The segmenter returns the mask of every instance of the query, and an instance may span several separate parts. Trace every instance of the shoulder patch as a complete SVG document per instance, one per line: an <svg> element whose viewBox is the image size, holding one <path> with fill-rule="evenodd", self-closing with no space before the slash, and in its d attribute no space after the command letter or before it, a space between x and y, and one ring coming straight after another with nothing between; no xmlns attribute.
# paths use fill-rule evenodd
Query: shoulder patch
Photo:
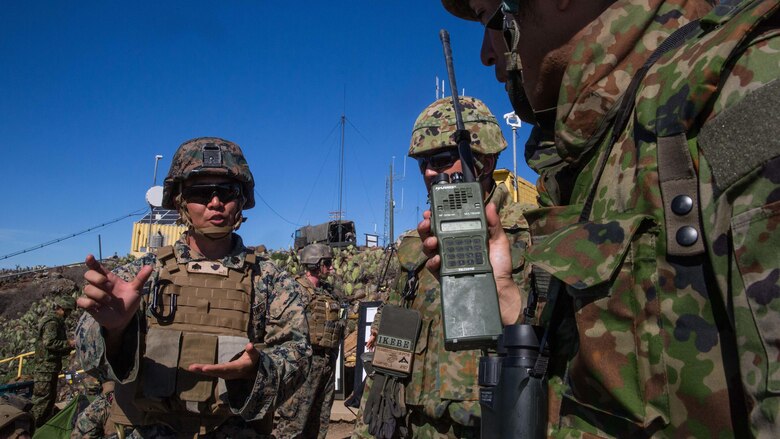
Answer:
<svg viewBox="0 0 780 439"><path fill-rule="evenodd" d="M741 101L725 110L705 125L698 136L698 143L711 165L715 187L721 192L730 186L743 176L780 154L780 139L775 132L780 124L780 112L777 108L777 104L780 100L780 80L775 80L744 97Z"/></svg>

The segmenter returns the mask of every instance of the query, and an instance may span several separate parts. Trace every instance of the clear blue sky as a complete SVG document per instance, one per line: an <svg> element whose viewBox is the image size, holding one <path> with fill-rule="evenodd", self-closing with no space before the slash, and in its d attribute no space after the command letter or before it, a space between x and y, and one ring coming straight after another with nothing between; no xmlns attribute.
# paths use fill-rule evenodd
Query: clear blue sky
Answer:
<svg viewBox="0 0 780 439"><path fill-rule="evenodd" d="M438 29L450 31L459 87L484 100L498 117L511 110L503 89L494 79L493 71L479 62L482 27L450 16L437 1L408 1L389 2L359 1L321 2L145 2L82 1L78 2L1 2L0 9L0 148L4 157L0 166L6 201L0 228L0 256L87 229L145 207L144 194L151 185L155 154L163 155L157 177L158 185L167 172L172 154L180 143L194 137L219 135L242 146L256 178L258 192L270 207L259 200L240 232L246 244L282 248L292 245L291 235L297 225L322 223L338 205L338 174L339 120L343 110L347 116L344 207L346 217L355 220L361 243L364 233L383 232L386 176L393 156L399 177L396 181L396 235L416 225L419 213L426 208L424 189L415 162L406 161L406 179L401 179L412 125L419 112L435 99L434 77L447 78ZM1 260L0 267L63 264L82 260L89 251L97 254L99 233L104 256L129 253L132 224L139 215L36 251ZM532 181L535 177L522 161L522 146L529 130L523 126L518 137L519 175ZM498 162L500 167L512 168L511 131L502 123L511 145Z"/></svg>

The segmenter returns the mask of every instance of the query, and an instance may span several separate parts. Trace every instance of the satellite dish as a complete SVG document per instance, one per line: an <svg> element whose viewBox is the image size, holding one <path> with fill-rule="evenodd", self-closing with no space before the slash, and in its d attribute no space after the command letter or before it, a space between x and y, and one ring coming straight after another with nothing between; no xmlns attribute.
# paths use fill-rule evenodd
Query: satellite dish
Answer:
<svg viewBox="0 0 780 439"><path fill-rule="evenodd" d="M146 200L151 206L156 207L161 207L162 203L163 191L163 186L152 186L146 193Z"/></svg>

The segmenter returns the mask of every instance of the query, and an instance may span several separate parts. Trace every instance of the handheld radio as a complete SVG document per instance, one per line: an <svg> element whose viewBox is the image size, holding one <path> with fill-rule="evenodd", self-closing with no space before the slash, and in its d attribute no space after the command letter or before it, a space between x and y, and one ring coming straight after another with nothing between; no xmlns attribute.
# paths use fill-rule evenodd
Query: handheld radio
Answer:
<svg viewBox="0 0 780 439"><path fill-rule="evenodd" d="M502 331L496 286L488 256L487 240L488 234L482 190L474 175L474 160L470 145L470 133L465 129L458 97L448 31L441 29L440 34L448 72L457 129L455 136L464 173L440 174L431 188L431 228L439 242L442 315L446 350L455 351L493 347Z"/></svg>

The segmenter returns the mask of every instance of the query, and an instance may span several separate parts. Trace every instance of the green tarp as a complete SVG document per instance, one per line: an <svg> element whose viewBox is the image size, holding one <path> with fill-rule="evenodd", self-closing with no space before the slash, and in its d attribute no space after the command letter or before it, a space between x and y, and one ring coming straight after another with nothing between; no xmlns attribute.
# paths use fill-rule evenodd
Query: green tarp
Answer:
<svg viewBox="0 0 780 439"><path fill-rule="evenodd" d="M32 439L66 439L70 438L71 432L74 426L77 415L90 403L85 395L79 395L74 398L59 412L42 426L35 431Z"/></svg>

